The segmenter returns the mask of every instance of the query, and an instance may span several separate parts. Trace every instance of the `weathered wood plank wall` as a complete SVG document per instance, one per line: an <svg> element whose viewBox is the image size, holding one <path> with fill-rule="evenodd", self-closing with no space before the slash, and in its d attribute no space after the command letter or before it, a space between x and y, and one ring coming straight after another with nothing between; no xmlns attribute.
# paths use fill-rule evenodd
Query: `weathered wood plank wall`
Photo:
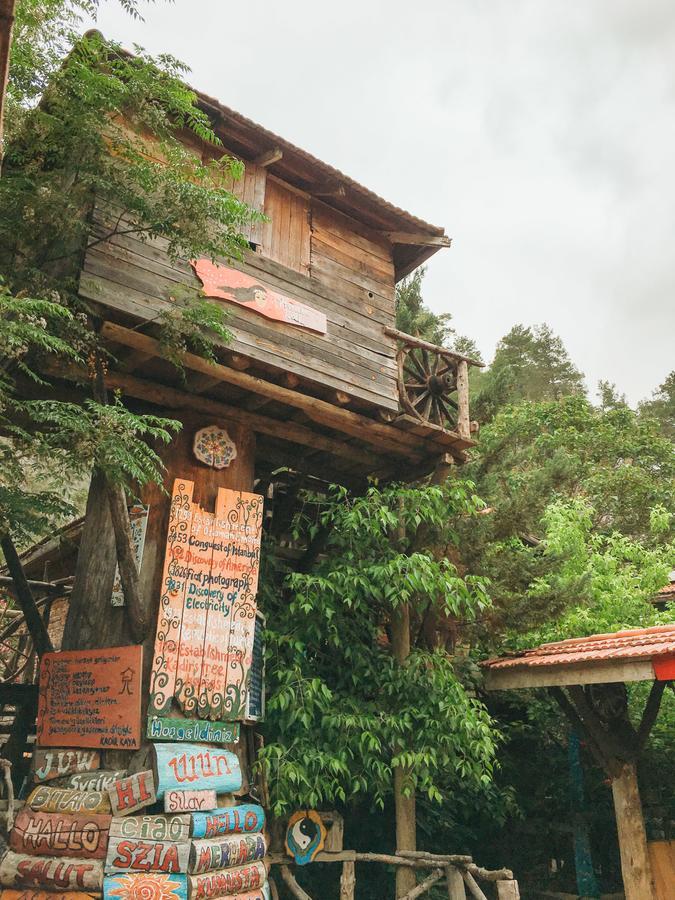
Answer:
<svg viewBox="0 0 675 900"><path fill-rule="evenodd" d="M250 239L258 247L236 266L281 292L327 314L328 332L322 336L284 323L270 321L239 305L226 303L235 340L229 348L269 368L289 372L323 386L348 393L355 398L391 411L398 410L394 341L384 333L384 327L394 325L394 271L391 245L382 237L317 200L305 196L265 173L259 166L244 178L237 192L247 199L247 188L258 204L264 179L265 211L271 221L260 225L260 244L252 231ZM160 239L144 242L129 233L92 246L86 254L80 288L84 297L137 319L153 318L182 285L200 287L187 260L171 261L166 252L166 242ZM98 239L111 229L118 215L98 208L93 211L93 238Z"/></svg>

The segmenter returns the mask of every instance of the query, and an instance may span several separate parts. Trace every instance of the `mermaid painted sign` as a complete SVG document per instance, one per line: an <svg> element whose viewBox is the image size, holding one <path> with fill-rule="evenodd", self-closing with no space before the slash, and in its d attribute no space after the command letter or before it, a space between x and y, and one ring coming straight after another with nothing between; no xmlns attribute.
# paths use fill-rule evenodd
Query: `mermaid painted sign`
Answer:
<svg viewBox="0 0 675 900"><path fill-rule="evenodd" d="M327 332L327 320L325 314L296 300L279 293L270 287L262 284L257 278L233 268L215 264L206 258L190 261L194 271L203 284L204 294L209 297L227 300L249 309L269 319L305 328L323 334Z"/></svg>
<svg viewBox="0 0 675 900"><path fill-rule="evenodd" d="M152 673L149 716L160 716L169 711L174 698L185 715L212 720L237 720L245 717L249 675L253 655L263 502L262 495L219 488L214 514L192 502L194 483L183 479L176 479L173 488Z"/></svg>

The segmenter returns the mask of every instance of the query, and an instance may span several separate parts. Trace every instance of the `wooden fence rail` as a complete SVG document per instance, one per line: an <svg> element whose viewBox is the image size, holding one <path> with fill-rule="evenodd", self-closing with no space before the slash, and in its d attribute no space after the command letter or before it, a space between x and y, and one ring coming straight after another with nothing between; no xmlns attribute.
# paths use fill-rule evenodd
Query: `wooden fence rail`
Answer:
<svg viewBox="0 0 675 900"><path fill-rule="evenodd" d="M448 893L448 900L467 900L467 896L475 900L488 900L478 882L485 881L495 883L498 900L519 900L520 895L517 882L510 869L489 870L476 865L471 856L434 854L424 851L399 851L394 854L370 853L347 850L339 852L322 852L317 855L316 862L342 862L342 871L340 883L340 900L354 900L356 883L355 862L373 862L419 869L426 877L400 900L415 900L425 894L431 887L445 881ZM296 900L312 900L311 896L298 884L290 868L294 859L283 854L274 853L269 856L270 865L279 865L282 881ZM271 880L274 900L278 900L278 891Z"/></svg>

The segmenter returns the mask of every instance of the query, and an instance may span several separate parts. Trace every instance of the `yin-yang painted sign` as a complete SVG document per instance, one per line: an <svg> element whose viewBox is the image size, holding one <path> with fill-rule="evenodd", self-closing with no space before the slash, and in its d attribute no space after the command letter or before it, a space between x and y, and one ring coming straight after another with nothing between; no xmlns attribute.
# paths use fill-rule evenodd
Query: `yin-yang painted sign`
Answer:
<svg viewBox="0 0 675 900"><path fill-rule="evenodd" d="M285 844L288 854L293 857L297 865L305 865L313 861L324 846L327 832L319 814L314 810L297 811L290 817L287 828Z"/></svg>

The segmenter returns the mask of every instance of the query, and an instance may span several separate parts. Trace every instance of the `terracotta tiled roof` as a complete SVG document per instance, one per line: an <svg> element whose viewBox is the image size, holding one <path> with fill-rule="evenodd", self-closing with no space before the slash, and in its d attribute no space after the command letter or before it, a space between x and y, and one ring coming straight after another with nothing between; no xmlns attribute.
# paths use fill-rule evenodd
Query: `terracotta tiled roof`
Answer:
<svg viewBox="0 0 675 900"><path fill-rule="evenodd" d="M675 582L670 582L660 589L654 598L655 602L666 602L671 600L675 600Z"/></svg>
<svg viewBox="0 0 675 900"><path fill-rule="evenodd" d="M631 660L659 658L675 654L675 624L641 629L636 629L572 639L554 643L544 644L539 647L508 656L487 660L481 664L491 670L512 669L545 666L567 666L590 662L626 661Z"/></svg>

